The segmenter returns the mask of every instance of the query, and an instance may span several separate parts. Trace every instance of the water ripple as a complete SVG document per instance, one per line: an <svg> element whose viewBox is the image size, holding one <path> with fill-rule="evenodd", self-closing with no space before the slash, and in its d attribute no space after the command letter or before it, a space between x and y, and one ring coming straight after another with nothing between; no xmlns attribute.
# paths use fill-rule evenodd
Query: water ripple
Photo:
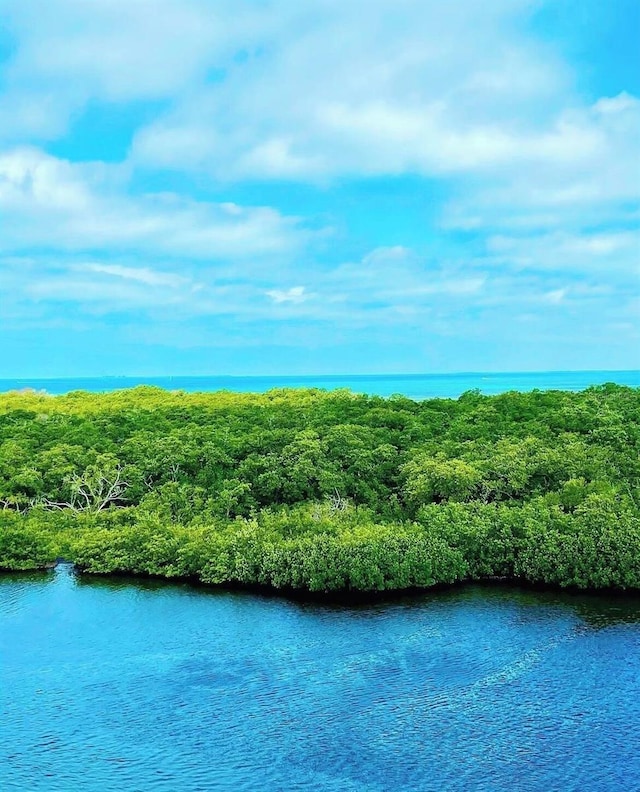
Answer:
<svg viewBox="0 0 640 792"><path fill-rule="evenodd" d="M359 608L328 607L166 585L76 581L67 568L53 576L0 578L0 786L1 790L94 791L324 790L344 792L515 790L520 792L640 790L640 740L635 727L640 721L640 604L637 600L576 597L475 588Z"/></svg>

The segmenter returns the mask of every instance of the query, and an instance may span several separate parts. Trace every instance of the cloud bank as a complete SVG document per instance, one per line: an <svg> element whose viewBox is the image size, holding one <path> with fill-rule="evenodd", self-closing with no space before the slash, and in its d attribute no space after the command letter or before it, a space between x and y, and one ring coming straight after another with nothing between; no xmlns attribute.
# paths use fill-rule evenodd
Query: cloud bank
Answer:
<svg viewBox="0 0 640 792"><path fill-rule="evenodd" d="M401 358L404 369L498 367L518 358L504 341L507 326L525 368L640 364L636 351L640 247L640 92L635 82L612 77L607 95L590 88L590 75L611 73L607 59L579 62L571 56L577 47L541 24L549 3L531 0L443 3L427 0L370 0L364 13L361 3L240 0L94 0L4 0L7 37L0 42L0 267L4 333L13 342L57 322L51 344L65 345L65 322L102 338L106 321L114 343L134 332L158 366L176 349L247 348L245 362L234 360L234 370L253 370L259 346L316 349L311 358L301 353L287 364L301 370L354 366L348 344L382 344ZM627 5L613 1L605 10L588 0L582 13L621 15ZM362 369L385 368L373 353ZM395 195L383 205L376 195Z"/></svg>

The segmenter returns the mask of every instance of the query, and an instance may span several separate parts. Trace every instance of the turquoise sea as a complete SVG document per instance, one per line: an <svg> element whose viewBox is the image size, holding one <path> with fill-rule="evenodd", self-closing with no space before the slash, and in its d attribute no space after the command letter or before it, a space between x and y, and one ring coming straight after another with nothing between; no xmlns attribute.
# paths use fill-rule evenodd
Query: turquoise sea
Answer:
<svg viewBox="0 0 640 792"><path fill-rule="evenodd" d="M455 398L468 390L477 389L488 395L496 394L512 390L521 391L556 389L576 391L608 382L640 388L640 370L629 371L591 371L496 373L402 374L275 376L193 376L62 378L51 379L39 378L0 379L0 392L29 388L53 394L61 394L78 390L94 392L106 392L143 385L157 386L169 390L182 390L188 392L227 390L237 392L263 392L276 388L318 388L331 390L345 387L357 393L385 396L400 394L413 399L440 397Z"/></svg>

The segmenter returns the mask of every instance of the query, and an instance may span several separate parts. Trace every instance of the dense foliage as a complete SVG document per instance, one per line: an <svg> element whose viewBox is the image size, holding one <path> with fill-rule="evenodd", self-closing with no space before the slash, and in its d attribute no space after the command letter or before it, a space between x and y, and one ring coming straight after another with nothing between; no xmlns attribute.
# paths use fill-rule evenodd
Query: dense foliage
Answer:
<svg viewBox="0 0 640 792"><path fill-rule="evenodd" d="M278 390L263 394L188 394L144 387L101 395L78 392L59 397L29 392L0 395L0 569L34 568L65 556L90 573L120 572L194 578L211 583L261 584L311 590L384 590L498 576L564 586L640 588L640 390L606 384L580 393L538 391L487 397L474 390L453 401L357 396L347 391Z"/></svg>

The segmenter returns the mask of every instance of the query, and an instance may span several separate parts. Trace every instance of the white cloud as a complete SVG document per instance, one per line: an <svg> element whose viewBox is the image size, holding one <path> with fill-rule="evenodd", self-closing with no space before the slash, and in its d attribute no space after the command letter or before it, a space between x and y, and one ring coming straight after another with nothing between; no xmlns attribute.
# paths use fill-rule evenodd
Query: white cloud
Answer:
<svg viewBox="0 0 640 792"><path fill-rule="evenodd" d="M134 148L134 161L152 166L206 169L211 173L229 178L262 176L317 180L342 175L419 172L429 175L481 169L524 158L542 159L575 158L594 144L588 131L557 124L562 94L569 82L569 72L559 59L519 31L514 21L531 7L530 2L490 2L481 7L475 3L444 5L423 0L405 0L394 24L389 22L389 12L397 13L396 5L384 0L371 0L364 15L355 5L317 0L297 6L276 1L270 17L278 23L264 26L251 56L228 71L220 81L199 87L178 101L173 109L138 135ZM532 125L526 115L543 113Z"/></svg>
<svg viewBox="0 0 640 792"><path fill-rule="evenodd" d="M38 312L43 312L49 322L48 311L63 302L72 311L72 305L83 306L89 311L106 313L132 309L153 309L160 306L190 306L203 285L189 277L158 268L91 261L84 263L66 255L55 254L30 256L0 258L2 317L3 321L10 315L4 308L11 308L11 314L24 320L35 319Z"/></svg>
<svg viewBox="0 0 640 792"><path fill-rule="evenodd" d="M210 70L228 65L241 41L246 41L254 24L253 14L234 12L229 0L133 0L46 0L2 0L3 24L16 43L15 54L4 67L5 96L0 99L0 137L23 140L25 135L52 137L64 130L72 116L92 100L120 103L138 100L155 100L171 98L205 77Z"/></svg>
<svg viewBox="0 0 640 792"><path fill-rule="evenodd" d="M567 294L567 289L565 288L563 289L557 289L549 292L544 295L544 299L548 302L554 304L559 304L563 302Z"/></svg>
<svg viewBox="0 0 640 792"><path fill-rule="evenodd" d="M74 257L40 255L16 260L0 258L0 300L3 328L9 317L27 324L33 321L51 322L51 314L58 315L59 307L64 306L64 320L74 321L87 315L127 312L151 322L189 321L201 316L247 315L251 313L253 302L257 301L258 291L246 283L233 285L216 283L215 275L204 270L197 279L146 263L141 265L75 261Z"/></svg>
<svg viewBox="0 0 640 792"><path fill-rule="evenodd" d="M472 230L490 237L527 237L528 246L514 244L512 266L587 267L596 265L588 249L583 264L572 245L608 244L594 238L594 228L637 223L640 194L640 99L625 92L587 102L576 92L571 68L554 50L527 32L525 21L536 4L524 1L450 4L405 0L394 24L386 14L392 5L384 0L372 0L364 16L350 4L317 1L290 8L276 2L273 15L279 24L265 26L259 45L218 82L196 88L136 135L130 157L137 167L190 170L224 180L280 179L328 184L333 180L412 174L447 182L450 199L441 219L442 231ZM626 246L610 264L617 269L635 267ZM559 237L568 265L543 240ZM471 274L468 288L482 288Z"/></svg>
<svg viewBox="0 0 640 792"><path fill-rule="evenodd" d="M426 260L410 249L400 246L376 248L357 261L343 263L331 268L316 268L305 273L309 285L291 287L279 286L265 291L272 301L273 311L264 314L254 308L254 314L287 321L294 317L352 328L370 327L374 324L420 324L428 313L435 308L469 305L481 297L487 279L485 275L457 266L444 266Z"/></svg>
<svg viewBox="0 0 640 792"><path fill-rule="evenodd" d="M616 115L627 110L633 110L637 109L638 100L624 91L614 97L603 97L594 104L594 110L603 115Z"/></svg>
<svg viewBox="0 0 640 792"><path fill-rule="evenodd" d="M615 276L636 279L640 273L640 232L624 230L616 232L589 232L575 233L559 231L513 235L495 235L488 238L487 245L489 256L488 261L501 266L530 269L550 272L598 273L606 275L610 279Z"/></svg>
<svg viewBox="0 0 640 792"><path fill-rule="evenodd" d="M118 103L162 99L166 108L135 136L130 162L137 167L185 171L225 180L264 178L324 182L336 178L407 174L452 180L462 188L448 210L445 225L462 229L494 227L497 223L557 225L586 212L616 214L619 203L639 200L640 100L625 92L587 104L576 92L572 70L561 54L532 33L526 22L540 5L534 0L493 0L444 4L435 0L369 0L365 14L360 4L318 0L297 4L284 0L216 0L96 0L89 4L75 0L5 0L5 15L17 47L4 69L5 93L0 98L0 138L18 124L17 137L61 134L69 120L91 101Z"/></svg>
<svg viewBox="0 0 640 792"><path fill-rule="evenodd" d="M4 13L17 48L4 69L5 93L0 99L0 135L16 135L57 135L91 101L118 103L159 99L167 102L166 111L137 133L131 159L137 165L207 173L221 179L278 178L321 181L337 177L411 173L440 177L475 173L504 182L493 185L507 193L526 192L517 204L535 202L537 190L547 203L583 203L632 190L638 122L638 100L626 93L585 105L575 91L573 73L560 54L526 29L528 18L540 5L534 0L492 0L444 4L435 0L369 0L365 14L360 3L308 0L304 3L218 0L95 0L91 4L75 0L4 0ZM470 223L467 210L460 206L458 223Z"/></svg>
<svg viewBox="0 0 640 792"><path fill-rule="evenodd" d="M526 157L514 163L503 172L497 171L478 183L465 185L465 189L448 207L444 225L449 228L476 229L527 227L534 229L562 228L576 230L613 221L617 223L636 220L640 198L640 159L637 142L640 138L640 100L624 93L616 97L600 100L590 107L564 112L558 128L575 131L566 137L567 153L556 160L543 156L537 161ZM582 134L583 146L578 145Z"/></svg>
<svg viewBox="0 0 640 792"><path fill-rule="evenodd" d="M43 275L35 277L25 285L24 292L28 299L38 301L91 304L89 305L101 304L106 312L118 311L128 307L153 307L183 302L184 295L167 289L157 289L150 290L137 284L133 286L120 280L103 280L66 273L59 276Z"/></svg>
<svg viewBox="0 0 640 792"><path fill-rule="evenodd" d="M307 300L309 296L305 291L304 286L296 286L285 290L275 289L266 291L266 293L276 304L289 303L299 304Z"/></svg>
<svg viewBox="0 0 640 792"><path fill-rule="evenodd" d="M55 158L33 148L19 148L0 155L0 212L3 224L0 251L6 252L38 247L52 247L67 251L103 249L137 251L205 260L235 259L258 255L285 254L302 244L307 237L296 218L286 217L269 207L243 207L230 203L200 202L171 193L149 194L134 197L126 194L126 185L118 184L117 174L105 167L74 164Z"/></svg>
<svg viewBox="0 0 640 792"><path fill-rule="evenodd" d="M398 305L423 301L431 295L461 296L474 294L481 290L485 282L485 277L466 268L425 260L409 249L401 246L375 248L359 262L346 263L326 274L326 281L333 293L344 293L345 299L362 303L381 302Z"/></svg>
<svg viewBox="0 0 640 792"><path fill-rule="evenodd" d="M81 272L104 274L118 278L144 284L150 286L165 286L171 288L178 288L189 283L189 279L174 273L159 272L146 267L131 267L119 265L92 263L73 265L71 269Z"/></svg>

